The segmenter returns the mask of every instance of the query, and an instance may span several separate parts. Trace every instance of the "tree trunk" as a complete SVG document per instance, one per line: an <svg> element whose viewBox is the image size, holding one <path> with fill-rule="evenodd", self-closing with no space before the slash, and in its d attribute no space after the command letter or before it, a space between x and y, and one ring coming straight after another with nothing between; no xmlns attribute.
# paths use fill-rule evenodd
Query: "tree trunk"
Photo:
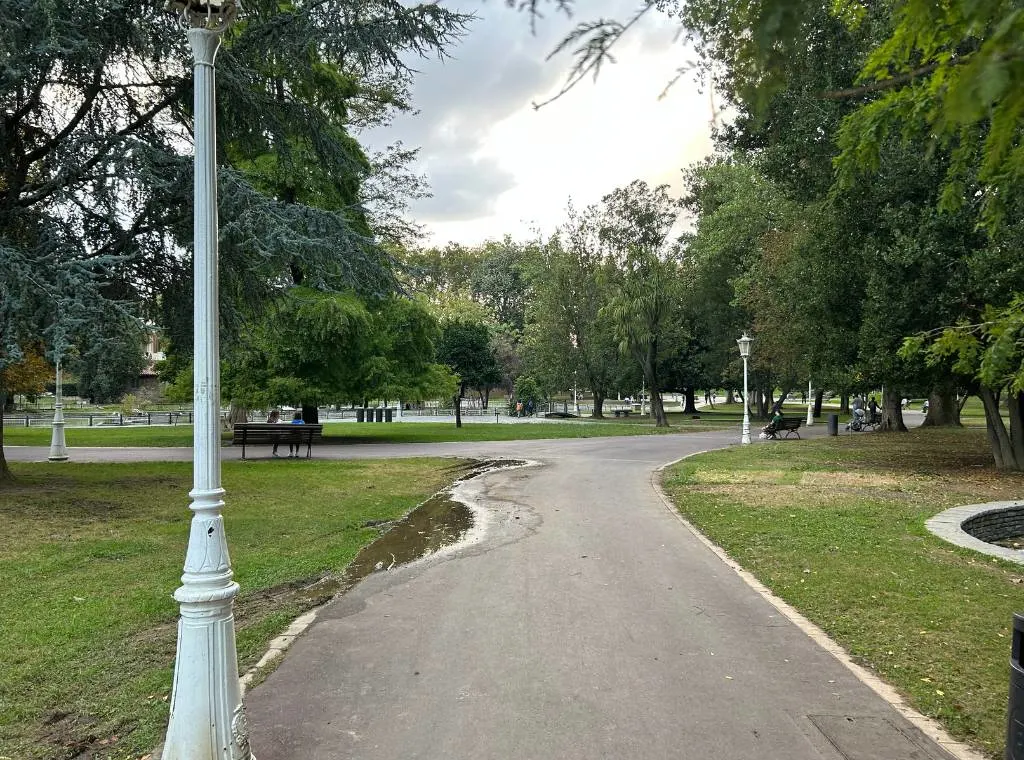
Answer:
<svg viewBox="0 0 1024 760"><path fill-rule="evenodd" d="M759 419L767 419L770 400L770 393L766 394L762 389L757 389L754 395L754 399L756 407L756 417Z"/></svg>
<svg viewBox="0 0 1024 760"><path fill-rule="evenodd" d="M593 399L592 418L599 419L603 419L603 403L605 398L603 394L595 390L593 393Z"/></svg>
<svg viewBox="0 0 1024 760"><path fill-rule="evenodd" d="M461 383L457 394L454 399L455 415L457 428L461 428L462 424L461 415L461 400L464 394L465 388L465 384Z"/></svg>
<svg viewBox="0 0 1024 760"><path fill-rule="evenodd" d="M822 415L822 408L824 392L821 388L815 391L814 405L812 413L814 418L820 418Z"/></svg>
<svg viewBox="0 0 1024 760"><path fill-rule="evenodd" d="M845 391L841 392L840 414L850 414L849 393Z"/></svg>
<svg viewBox="0 0 1024 760"><path fill-rule="evenodd" d="M739 392L734 389L728 388L726 398L724 402L726 404L735 404L735 399Z"/></svg>
<svg viewBox="0 0 1024 760"><path fill-rule="evenodd" d="M792 390L792 387L783 386L781 390L778 402L779 407L780 411L785 401L789 396Z"/></svg>
<svg viewBox="0 0 1024 760"><path fill-rule="evenodd" d="M655 365L657 354L657 341L652 341L648 348L642 365L643 373L649 387L648 391L656 427L670 427L664 409L656 373Z"/></svg>
<svg viewBox="0 0 1024 760"><path fill-rule="evenodd" d="M5 411L7 402L7 395L5 391L0 390L0 484L7 482L12 482L14 478L10 470L5 457L3 433L3 412Z"/></svg>
<svg viewBox="0 0 1024 760"><path fill-rule="evenodd" d="M230 405L229 410L229 414L228 421L232 429L235 424L248 422L249 410L243 405L238 404L233 400Z"/></svg>
<svg viewBox="0 0 1024 760"><path fill-rule="evenodd" d="M656 386L651 388L650 397L652 412L655 418L657 427L669 427L669 425L663 404L661 393Z"/></svg>
<svg viewBox="0 0 1024 760"><path fill-rule="evenodd" d="M950 382L944 382L934 387L929 395L929 404L928 411L922 426L938 426L961 427L959 409L955 393L955 386Z"/></svg>
<svg viewBox="0 0 1024 760"><path fill-rule="evenodd" d="M1008 394L1007 399L1008 412L1010 425L1010 441L1013 465L1012 469L1016 471L1024 470L1024 393L1018 392Z"/></svg>
<svg viewBox="0 0 1024 760"><path fill-rule="evenodd" d="M908 432L902 416L901 394L892 389L887 388L883 394L882 405L882 419L879 429L884 431L895 432Z"/></svg>
<svg viewBox="0 0 1024 760"><path fill-rule="evenodd" d="M1014 470L1014 463L1013 452L1009 436L999 410L999 392L983 385L979 389L979 396L982 401L985 413L987 434L996 468L1002 470Z"/></svg>
<svg viewBox="0 0 1024 760"><path fill-rule="evenodd" d="M302 404L301 409L303 422L307 424L319 424L318 408L315 404L311 405Z"/></svg>
<svg viewBox="0 0 1024 760"><path fill-rule="evenodd" d="M695 404L695 389L691 387L684 388L685 402L685 406L682 412L689 414L694 414L698 411Z"/></svg>

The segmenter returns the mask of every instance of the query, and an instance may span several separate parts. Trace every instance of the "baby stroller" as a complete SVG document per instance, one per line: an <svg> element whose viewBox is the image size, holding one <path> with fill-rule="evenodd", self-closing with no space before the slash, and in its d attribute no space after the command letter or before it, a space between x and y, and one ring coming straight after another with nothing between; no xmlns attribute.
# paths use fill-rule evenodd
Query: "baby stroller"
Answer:
<svg viewBox="0 0 1024 760"><path fill-rule="evenodd" d="M846 430L854 432L873 430L881 423L881 414L876 410L870 413L862 408L855 408L852 413L852 417L846 426Z"/></svg>

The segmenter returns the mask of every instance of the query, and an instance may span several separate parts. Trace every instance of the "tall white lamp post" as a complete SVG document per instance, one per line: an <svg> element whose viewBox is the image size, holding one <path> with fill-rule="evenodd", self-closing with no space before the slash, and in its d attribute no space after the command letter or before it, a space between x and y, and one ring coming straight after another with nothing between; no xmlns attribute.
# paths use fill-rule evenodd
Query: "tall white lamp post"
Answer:
<svg viewBox="0 0 1024 760"><path fill-rule="evenodd" d="M806 425L811 427L814 423L813 411L814 409L814 393L811 381L809 378L808 387L808 404L806 420Z"/></svg>
<svg viewBox="0 0 1024 760"><path fill-rule="evenodd" d="M744 332L741 338L737 340L739 348L740 354L743 360L744 374L744 392L743 397L744 409L741 442L743 444L751 444L750 433L749 406L748 385L748 361L752 339Z"/></svg>
<svg viewBox="0 0 1024 760"><path fill-rule="evenodd" d="M65 439L65 422L63 413L62 392L62 371L60 359L56 363L56 380L54 414L52 425L51 442L48 460L54 462L61 462L69 460Z"/></svg>
<svg viewBox="0 0 1024 760"><path fill-rule="evenodd" d="M192 508L193 514L181 585L173 595L180 605L176 660L168 729L162 760L252 760L238 677L233 608L239 585L234 583L222 517L224 491L221 486L219 426L220 387L219 376L218 238L215 144L215 57L223 35L239 11L236 0L168 0L167 9L177 14L187 34L194 58L194 440Z"/></svg>

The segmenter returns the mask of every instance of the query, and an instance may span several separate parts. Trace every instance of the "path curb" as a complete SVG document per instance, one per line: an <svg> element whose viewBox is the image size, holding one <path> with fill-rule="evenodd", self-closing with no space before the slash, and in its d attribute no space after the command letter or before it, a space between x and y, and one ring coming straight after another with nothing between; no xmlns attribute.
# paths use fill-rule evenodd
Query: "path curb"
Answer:
<svg viewBox="0 0 1024 760"><path fill-rule="evenodd" d="M661 486L661 473L667 468L692 457L721 449L709 449L693 453L657 467L651 474L651 483L666 509L673 515L705 546L730 568L749 586L817 644L834 657L859 680L884 700L914 726L958 760L989 760L971 746L953 738L937 721L922 714L910 706L895 688L871 671L853 661L849 654L823 630L770 590L751 573L745 569L722 548L716 544L681 514L671 499Z"/></svg>

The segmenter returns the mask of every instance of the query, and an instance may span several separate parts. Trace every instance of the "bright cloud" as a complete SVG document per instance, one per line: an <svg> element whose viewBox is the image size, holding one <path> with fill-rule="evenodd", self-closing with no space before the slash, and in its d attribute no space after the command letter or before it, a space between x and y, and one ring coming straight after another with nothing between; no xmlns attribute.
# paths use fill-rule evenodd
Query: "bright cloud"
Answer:
<svg viewBox="0 0 1024 760"><path fill-rule="evenodd" d="M402 117L392 127L363 136L374 146L398 139L421 148L418 169L428 175L435 196L413 206L413 214L430 231L432 244L443 244L450 240L473 243L507 234L523 237L535 228L548 233L561 221L569 197L578 207L597 201L605 194L637 178L656 184L669 183L676 194L681 191L681 170L710 152L711 101L708 93L700 93L693 75L684 75L662 100L658 97L677 69L694 54L675 39L676 25L662 17L651 17L632 30L616 53L618 63L603 70L596 83L588 79L559 100L537 111L530 106L559 91L569 59L543 60L573 22L552 16L539 24L537 36L531 36L527 18L490 3L450 61L424 63L413 90L418 115ZM586 5L585 14L623 17L630 8L610 0Z"/></svg>

